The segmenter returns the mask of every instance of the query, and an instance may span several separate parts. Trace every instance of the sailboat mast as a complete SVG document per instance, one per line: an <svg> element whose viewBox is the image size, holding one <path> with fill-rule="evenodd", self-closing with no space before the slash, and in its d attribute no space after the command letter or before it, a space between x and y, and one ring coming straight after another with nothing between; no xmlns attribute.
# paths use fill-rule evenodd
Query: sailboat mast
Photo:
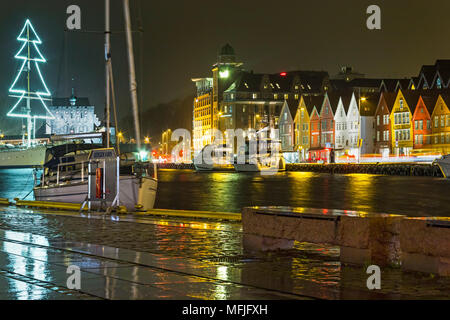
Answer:
<svg viewBox="0 0 450 320"><path fill-rule="evenodd" d="M30 60L31 62L30 47L30 28L28 24L27 27L27 48L28 52L27 57L27 146L30 147L31 145L31 127L32 123L31 120L31 108L30 87L30 71L31 65Z"/></svg>
<svg viewBox="0 0 450 320"><path fill-rule="evenodd" d="M129 0L123 0L124 9L125 25L126 36L128 53L129 71L130 91L131 95L131 99L133 110L134 124L135 130L136 140L138 151L140 151L141 145L140 133L139 116L138 110L137 87L135 71L135 66L133 50L133 43L131 29L131 22L129 6Z"/></svg>
<svg viewBox="0 0 450 320"><path fill-rule="evenodd" d="M109 72L110 52L110 0L105 0L105 63L105 75L106 81L105 85L106 91L106 132L107 148L111 147L110 146L110 76Z"/></svg>

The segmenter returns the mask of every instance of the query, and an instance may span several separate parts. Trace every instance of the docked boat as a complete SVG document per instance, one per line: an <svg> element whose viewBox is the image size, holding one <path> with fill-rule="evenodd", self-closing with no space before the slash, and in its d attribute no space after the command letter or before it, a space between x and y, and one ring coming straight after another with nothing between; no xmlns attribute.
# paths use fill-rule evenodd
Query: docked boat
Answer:
<svg viewBox="0 0 450 320"><path fill-rule="evenodd" d="M153 209L157 190L157 170L154 164L152 175L149 171L149 162L142 161L147 157L140 155L144 152L141 148L138 101L136 91L136 83L131 26L131 20L128 3L124 1L125 29L126 34L129 68L129 81L137 149L139 156L138 160L130 163L128 158L123 160L128 165L121 165L121 161L116 155L115 149L110 147L110 97L112 97L114 113L116 115L114 85L110 51L110 9L109 0L104 2L106 17L105 21L106 93L106 148L95 148L84 152L70 151L61 156L60 152L65 151L60 148L59 152L53 153L53 159L46 164L39 185L35 186L34 190L35 199L39 201L51 201L83 204L82 206L88 205L89 209L110 209L120 206L125 206L128 211ZM117 116L115 120L116 130L118 129ZM118 146L117 150L120 155Z"/></svg>
<svg viewBox="0 0 450 320"><path fill-rule="evenodd" d="M194 159L194 166L197 172L209 171L221 171L233 169L233 150L225 144L221 145L206 145L197 155Z"/></svg>
<svg viewBox="0 0 450 320"><path fill-rule="evenodd" d="M237 156L234 162L234 167L237 172L258 172L270 174L285 170L286 165L283 157L280 151L280 141L269 139L259 139L254 141L254 146L248 139L245 144L238 149Z"/></svg>
<svg viewBox="0 0 450 320"><path fill-rule="evenodd" d="M450 179L450 154L446 155L445 155L440 158L435 160L434 163L438 165L442 172L445 178Z"/></svg>
<svg viewBox="0 0 450 320"><path fill-rule="evenodd" d="M29 147L25 146L21 146L5 145L0 146L0 169L21 168L30 168L44 165L45 159L47 146L40 144L38 145L31 146Z"/></svg>
<svg viewBox="0 0 450 320"><path fill-rule="evenodd" d="M89 163L92 153L97 150L106 150L104 149L94 149L68 153L57 160L53 159L46 165L42 176L39 183L33 189L36 201L48 201L68 203L76 203L81 204L88 200L89 194ZM144 210L148 210L153 208L155 202L157 187L157 183L156 168L151 175L148 169L148 164L136 162L130 165L128 160L128 165L120 165L119 186L119 198L118 205L127 207L127 211ZM113 206L113 200L105 201L100 204L109 207ZM94 203L91 209L98 209L99 203Z"/></svg>

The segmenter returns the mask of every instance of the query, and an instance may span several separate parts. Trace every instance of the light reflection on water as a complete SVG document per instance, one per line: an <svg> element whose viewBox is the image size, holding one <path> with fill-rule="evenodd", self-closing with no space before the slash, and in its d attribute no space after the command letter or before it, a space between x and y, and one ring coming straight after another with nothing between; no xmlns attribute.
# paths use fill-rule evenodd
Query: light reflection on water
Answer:
<svg viewBox="0 0 450 320"><path fill-rule="evenodd" d="M190 171L160 171L156 208L239 212L246 206L287 206L354 210L400 214L415 216L450 216L450 204L447 200L447 194L450 187L450 179L423 177L389 176L361 174L338 175L303 172L285 172L270 176L263 176L257 173L236 173L228 172L206 173L198 173Z"/></svg>
<svg viewBox="0 0 450 320"><path fill-rule="evenodd" d="M240 212L244 206L287 206L355 210L419 216L450 216L450 203L446 197L450 189L450 179L423 177L389 176L358 174L339 175L303 172L286 172L263 176L257 173L240 173L228 172L198 173L188 170L164 170L159 172L159 182L155 208L189 210L200 210L224 212ZM32 169L15 169L13 170L0 170L0 197L12 199L16 197L23 198L32 190L33 184ZM33 199L32 191L26 199Z"/></svg>

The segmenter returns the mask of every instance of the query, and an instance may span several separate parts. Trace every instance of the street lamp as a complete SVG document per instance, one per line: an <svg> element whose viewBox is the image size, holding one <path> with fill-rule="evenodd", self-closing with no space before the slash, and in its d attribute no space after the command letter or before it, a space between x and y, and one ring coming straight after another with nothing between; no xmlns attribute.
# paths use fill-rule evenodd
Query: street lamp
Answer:
<svg viewBox="0 0 450 320"><path fill-rule="evenodd" d="M363 97L361 97L361 94L359 90L359 95L358 114L358 139L357 143L358 149L358 163L360 163L361 151L362 144L361 141L361 102L363 102L367 100L367 98Z"/></svg>

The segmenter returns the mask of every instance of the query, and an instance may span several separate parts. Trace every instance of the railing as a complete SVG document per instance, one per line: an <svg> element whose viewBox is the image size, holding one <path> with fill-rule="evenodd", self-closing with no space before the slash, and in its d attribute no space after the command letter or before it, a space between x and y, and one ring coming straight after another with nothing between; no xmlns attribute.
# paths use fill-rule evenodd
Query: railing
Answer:
<svg viewBox="0 0 450 320"><path fill-rule="evenodd" d="M57 169L57 180L56 184L60 184L60 170L62 167L71 166L81 165L81 182L84 182L84 172L85 166L84 164L89 162L87 159L86 161L76 162L62 163L58 164Z"/></svg>

